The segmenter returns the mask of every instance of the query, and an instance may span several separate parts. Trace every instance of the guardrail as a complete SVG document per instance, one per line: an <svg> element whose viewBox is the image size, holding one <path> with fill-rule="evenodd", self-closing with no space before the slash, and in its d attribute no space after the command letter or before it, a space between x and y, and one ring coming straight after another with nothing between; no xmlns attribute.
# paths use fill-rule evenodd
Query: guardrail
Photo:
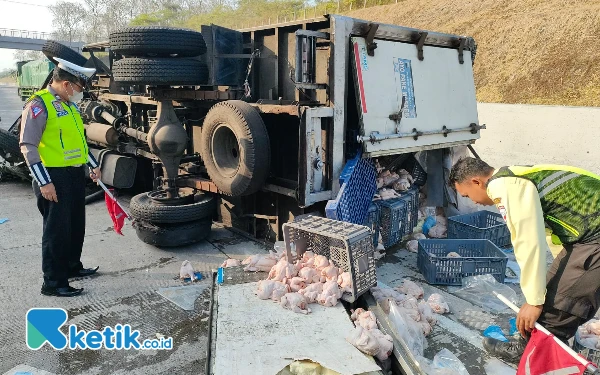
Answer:
<svg viewBox="0 0 600 375"><path fill-rule="evenodd" d="M33 39L50 39L53 35L50 33L24 30L10 29L4 29L0 28L0 36L9 37L13 37Z"/></svg>

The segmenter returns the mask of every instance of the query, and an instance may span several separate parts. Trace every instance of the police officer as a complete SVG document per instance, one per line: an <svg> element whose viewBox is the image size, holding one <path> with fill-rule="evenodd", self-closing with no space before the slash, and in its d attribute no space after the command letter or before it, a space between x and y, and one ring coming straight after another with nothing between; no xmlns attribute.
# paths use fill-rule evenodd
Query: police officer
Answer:
<svg viewBox="0 0 600 375"><path fill-rule="evenodd" d="M455 187L458 193L480 204L489 205L495 204L504 218L510 231L516 259L521 269L520 283L526 302L521 308L517 316L517 327L523 337L527 337L537 321L559 339L565 342L573 336L579 326L594 317L600 306L600 176L579 168L555 165L515 166L494 169L480 159L463 158L452 168L449 179L450 185ZM522 339L507 343L486 337L483 346L493 355L511 361L518 361L527 343ZM552 230L552 243L564 245L562 251L552 254L556 258L546 273L546 255L550 250L546 237L545 224Z"/></svg>
<svg viewBox="0 0 600 375"><path fill-rule="evenodd" d="M83 98L83 90L89 78L95 73L95 69L81 67L56 57L58 65L54 70L52 80L47 89L40 90L31 97L25 106L22 115L20 142L21 150L34 178L33 187L37 200L37 206L43 218L42 255L42 267L44 278L41 293L50 296L69 297L79 295L84 288L74 288L69 285L68 279L74 277L82 277L94 274L98 268L88 269L84 268L80 260L85 234L85 163L92 169L91 177L95 180L101 177L98 163L90 152L85 139L83 123L76 103Z"/></svg>

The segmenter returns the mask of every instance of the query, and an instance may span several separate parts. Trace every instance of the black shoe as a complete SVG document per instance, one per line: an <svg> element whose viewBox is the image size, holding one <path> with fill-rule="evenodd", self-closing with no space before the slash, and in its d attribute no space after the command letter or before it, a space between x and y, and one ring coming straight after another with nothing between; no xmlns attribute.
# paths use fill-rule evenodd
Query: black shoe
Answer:
<svg viewBox="0 0 600 375"><path fill-rule="evenodd" d="M483 345L487 352L492 356L496 357L512 362L519 362L527 344L526 340L522 339L522 338L510 340L509 342L503 342L503 341L488 337L485 337L483 341Z"/></svg>
<svg viewBox="0 0 600 375"><path fill-rule="evenodd" d="M69 278L82 277L90 276L96 273L99 268L99 266L95 267L97 268L83 268L79 270L74 271L70 271L68 276Z"/></svg>
<svg viewBox="0 0 600 375"><path fill-rule="evenodd" d="M67 297L71 297L76 296L82 293L83 288L74 288L70 286L64 287L49 287L43 284L41 290L41 294L48 296Z"/></svg>

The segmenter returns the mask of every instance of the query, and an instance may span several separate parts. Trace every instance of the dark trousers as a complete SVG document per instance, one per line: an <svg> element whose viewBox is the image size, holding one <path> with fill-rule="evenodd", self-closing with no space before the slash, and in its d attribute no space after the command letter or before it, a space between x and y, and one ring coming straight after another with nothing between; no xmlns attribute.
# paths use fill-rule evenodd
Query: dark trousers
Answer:
<svg viewBox="0 0 600 375"><path fill-rule="evenodd" d="M33 187L37 200L37 206L43 217L42 255L42 268L44 276L44 283L50 287L61 287L68 286L68 273L83 268L80 260L85 233L85 175L84 167L64 167L62 168L47 168L49 174L56 190L58 202L50 201L44 198L41 194L39 185L34 180Z"/></svg>
<svg viewBox="0 0 600 375"><path fill-rule="evenodd" d="M546 297L541 316L537 321L558 338L565 341L574 336L578 327L595 316L600 306L600 241L595 241L591 243L566 245L552 264L547 274Z"/></svg>

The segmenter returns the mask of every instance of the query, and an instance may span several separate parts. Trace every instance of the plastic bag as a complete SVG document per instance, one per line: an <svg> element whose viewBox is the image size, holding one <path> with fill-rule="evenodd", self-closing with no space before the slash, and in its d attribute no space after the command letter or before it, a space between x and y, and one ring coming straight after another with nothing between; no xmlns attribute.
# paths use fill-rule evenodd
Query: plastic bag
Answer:
<svg viewBox="0 0 600 375"><path fill-rule="evenodd" d="M517 370L507 365L501 361L495 358L490 358L483 367L487 375L515 375Z"/></svg>
<svg viewBox="0 0 600 375"><path fill-rule="evenodd" d="M487 337L493 338L504 342L508 342L509 340L505 337L504 333L500 327L496 325L490 325L484 330L483 334L486 338Z"/></svg>
<svg viewBox="0 0 600 375"><path fill-rule="evenodd" d="M494 291L502 295L518 306L521 304L515 291L510 287L500 283L490 274L485 275L473 276L462 279L463 287L453 292L453 294L470 302L477 305L496 312L513 311L494 295Z"/></svg>
<svg viewBox="0 0 600 375"><path fill-rule="evenodd" d="M422 233L426 235L428 235L429 231L432 227L436 225L436 220L434 216L428 216L425 221L422 228Z"/></svg>
<svg viewBox="0 0 600 375"><path fill-rule="evenodd" d="M433 374L436 374L435 370L451 370L449 371L440 372L440 374L465 375L469 375L469 374L464 365L452 352L447 349L443 349L435 355L433 361L432 365L434 370Z"/></svg>
<svg viewBox="0 0 600 375"><path fill-rule="evenodd" d="M402 312L400 308L393 303L389 304L390 309L389 318L394 328L414 355L423 356L424 351L427 347L427 341L420 327L411 319Z"/></svg>

